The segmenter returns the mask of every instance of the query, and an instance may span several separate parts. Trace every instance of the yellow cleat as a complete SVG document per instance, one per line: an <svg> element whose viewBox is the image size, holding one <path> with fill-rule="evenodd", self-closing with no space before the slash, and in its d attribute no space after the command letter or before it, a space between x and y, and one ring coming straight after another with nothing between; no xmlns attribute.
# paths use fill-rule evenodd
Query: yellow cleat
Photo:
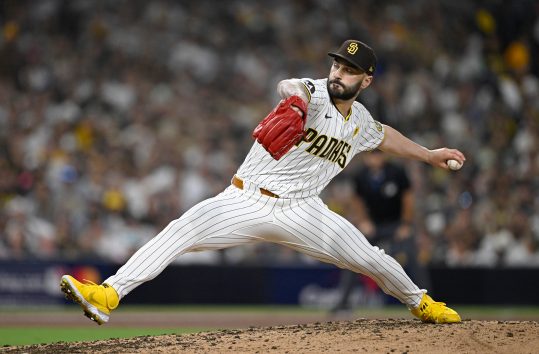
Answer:
<svg viewBox="0 0 539 354"><path fill-rule="evenodd" d="M77 303L83 308L85 316L101 325L109 321L110 312L118 306L119 302L119 297L115 290L107 284L99 285L89 281L82 283L78 281L70 275L64 275L61 279L61 289L64 293L67 299L71 300Z"/></svg>
<svg viewBox="0 0 539 354"><path fill-rule="evenodd" d="M452 309L446 306L446 304L441 302L435 302L428 294L424 294L422 299L418 307L414 309L411 309L412 314L419 318L421 321L431 323L457 323L462 321L458 313Z"/></svg>

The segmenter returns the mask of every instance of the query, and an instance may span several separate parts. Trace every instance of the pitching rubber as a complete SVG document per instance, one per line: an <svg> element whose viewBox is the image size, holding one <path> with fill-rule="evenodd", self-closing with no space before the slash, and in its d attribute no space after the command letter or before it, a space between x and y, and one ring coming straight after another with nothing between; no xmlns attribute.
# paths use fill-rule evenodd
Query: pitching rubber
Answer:
<svg viewBox="0 0 539 354"><path fill-rule="evenodd" d="M79 304L83 308L85 316L89 318L97 323L101 325L109 321L109 316L100 311L94 306L90 303L86 301L75 285L71 281L68 276L62 276L61 281L61 289L67 299Z"/></svg>

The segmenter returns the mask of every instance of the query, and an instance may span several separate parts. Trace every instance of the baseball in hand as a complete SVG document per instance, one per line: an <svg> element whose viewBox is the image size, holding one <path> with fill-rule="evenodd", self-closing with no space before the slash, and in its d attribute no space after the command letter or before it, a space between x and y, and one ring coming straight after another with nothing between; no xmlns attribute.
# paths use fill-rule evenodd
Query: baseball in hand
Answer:
<svg viewBox="0 0 539 354"><path fill-rule="evenodd" d="M451 159L446 161L449 168L450 169L454 171L459 170L462 166L462 164L455 160Z"/></svg>

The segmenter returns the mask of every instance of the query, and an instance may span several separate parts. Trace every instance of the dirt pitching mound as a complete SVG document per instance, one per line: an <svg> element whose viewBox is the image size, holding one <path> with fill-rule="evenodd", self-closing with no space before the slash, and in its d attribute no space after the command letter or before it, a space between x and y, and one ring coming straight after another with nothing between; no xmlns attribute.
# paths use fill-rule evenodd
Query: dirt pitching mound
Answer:
<svg viewBox="0 0 539 354"><path fill-rule="evenodd" d="M354 321L343 321L272 327L255 327L239 330L225 330L179 335L146 336L127 339L116 339L92 342L60 343L19 347L7 347L0 350L7 353L257 353L354 353L451 353L536 353L539 346L539 322L531 321L482 321L468 320L458 324L448 325L423 324L417 320L394 319L376 320L359 319Z"/></svg>

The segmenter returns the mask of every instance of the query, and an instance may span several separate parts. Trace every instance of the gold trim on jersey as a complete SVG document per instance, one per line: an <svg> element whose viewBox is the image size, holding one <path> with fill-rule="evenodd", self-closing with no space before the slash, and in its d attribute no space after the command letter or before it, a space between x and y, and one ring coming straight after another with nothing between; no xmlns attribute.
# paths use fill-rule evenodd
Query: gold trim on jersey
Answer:
<svg viewBox="0 0 539 354"><path fill-rule="evenodd" d="M350 117L352 114L352 110L353 106L351 106L348 114L345 118L344 116L345 121L348 121Z"/></svg>
<svg viewBox="0 0 539 354"><path fill-rule="evenodd" d="M347 115L345 116L341 113L335 104L332 98L330 98L331 103L334 107L337 110L338 114L342 116L345 122L348 122L350 117L351 117L353 110L353 105L351 106Z"/></svg>
<svg viewBox="0 0 539 354"><path fill-rule="evenodd" d="M300 82L303 84L304 90L308 97L308 100L310 103L311 99L311 94L310 90L307 86L303 81Z"/></svg>
<svg viewBox="0 0 539 354"><path fill-rule="evenodd" d="M380 143L375 149L380 147L384 142L387 136L385 129L384 129L382 124L377 121L375 121L377 124L377 129L380 131L383 131L383 135L384 134ZM382 130L379 129L378 126L382 129ZM372 150L374 150L373 148Z"/></svg>

